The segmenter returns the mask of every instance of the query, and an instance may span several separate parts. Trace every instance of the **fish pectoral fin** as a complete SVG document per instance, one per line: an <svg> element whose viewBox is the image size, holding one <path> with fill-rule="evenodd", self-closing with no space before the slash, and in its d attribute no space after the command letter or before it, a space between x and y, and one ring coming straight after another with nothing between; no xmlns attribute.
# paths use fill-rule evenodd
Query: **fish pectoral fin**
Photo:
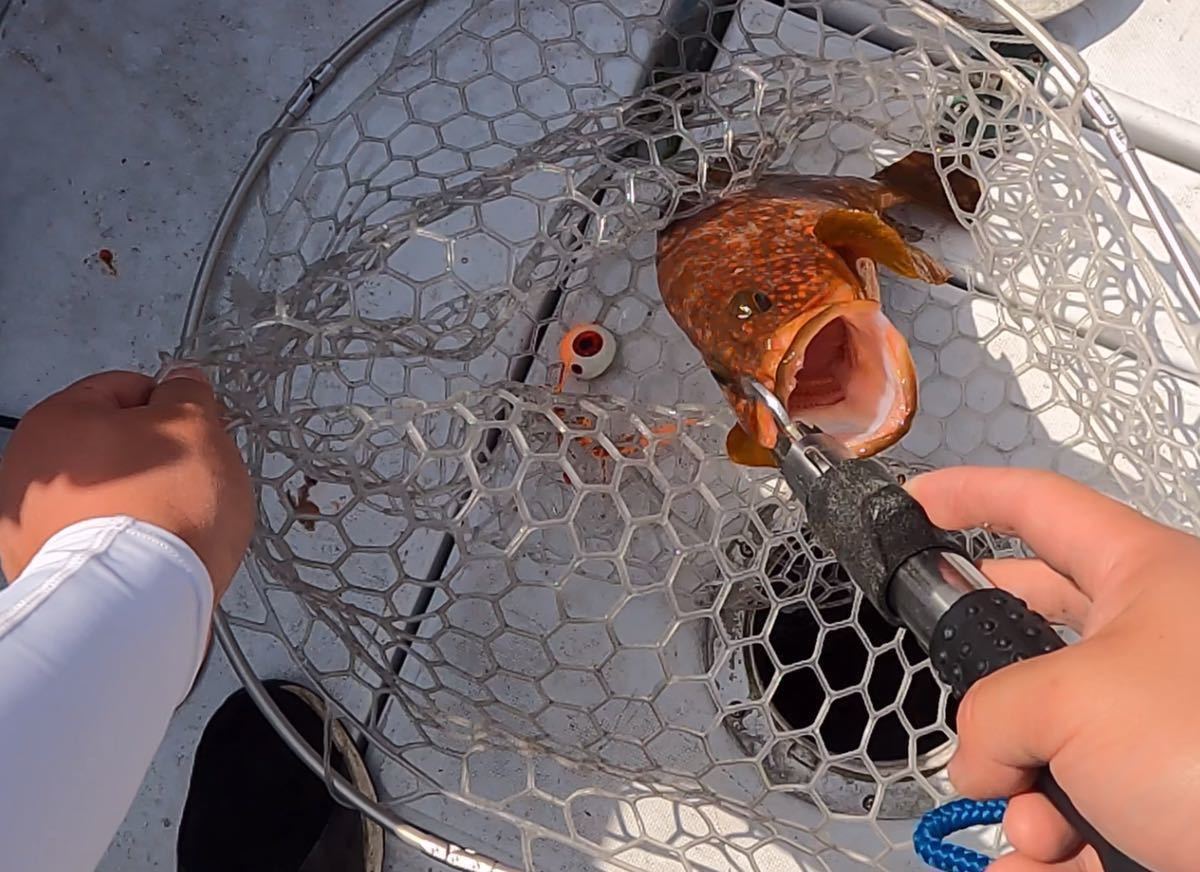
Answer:
<svg viewBox="0 0 1200 872"><path fill-rule="evenodd" d="M743 428L741 424L737 424L729 432L726 438L726 453L730 460L741 465L755 467L773 467L777 465L773 455L770 451L761 445Z"/></svg>
<svg viewBox="0 0 1200 872"><path fill-rule="evenodd" d="M932 284L941 284L949 279L950 273L937 261L919 249L908 244L897 231L877 214L868 211L852 209L831 209L823 214L814 227L814 234L818 240L828 247L837 251L848 263L853 264L862 258L868 258L887 267L898 274L910 278L919 279Z"/></svg>

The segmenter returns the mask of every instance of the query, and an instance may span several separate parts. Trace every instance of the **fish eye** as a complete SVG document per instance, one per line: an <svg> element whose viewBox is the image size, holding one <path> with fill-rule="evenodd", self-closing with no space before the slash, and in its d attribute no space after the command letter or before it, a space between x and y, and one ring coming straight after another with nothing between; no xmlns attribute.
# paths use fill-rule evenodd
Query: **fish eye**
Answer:
<svg viewBox="0 0 1200 872"><path fill-rule="evenodd" d="M757 313L765 312L772 308L772 302L769 296L762 291L752 292L742 291L735 294L730 301L731 312L740 320L747 320Z"/></svg>
<svg viewBox="0 0 1200 872"><path fill-rule="evenodd" d="M749 319L755 312L752 299L750 294L743 291L735 294L730 301L730 308L735 317L741 320Z"/></svg>

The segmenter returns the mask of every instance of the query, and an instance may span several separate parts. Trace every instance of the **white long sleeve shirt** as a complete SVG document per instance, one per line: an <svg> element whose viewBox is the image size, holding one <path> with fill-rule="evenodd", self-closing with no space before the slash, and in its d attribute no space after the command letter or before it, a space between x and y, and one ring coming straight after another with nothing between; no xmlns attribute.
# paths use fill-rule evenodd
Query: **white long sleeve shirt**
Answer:
<svg viewBox="0 0 1200 872"><path fill-rule="evenodd" d="M0 868L7 872L92 872L129 808L175 709L188 693L205 655L214 598L206 567L182 540L156 527L125 517L93 519L68 528L49 540L18 579L0 593Z"/></svg>

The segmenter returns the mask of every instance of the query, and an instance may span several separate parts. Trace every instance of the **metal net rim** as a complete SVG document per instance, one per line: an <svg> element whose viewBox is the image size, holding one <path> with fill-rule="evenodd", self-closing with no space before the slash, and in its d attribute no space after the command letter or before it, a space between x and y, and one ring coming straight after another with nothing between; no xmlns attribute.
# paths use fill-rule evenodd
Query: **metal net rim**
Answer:
<svg viewBox="0 0 1200 872"><path fill-rule="evenodd" d="M309 100L338 74L341 66L351 61L380 33L420 4L419 0L398 0L365 25L305 80L271 129L262 139L257 150L243 171L223 209L204 256L193 289L181 341L184 348L195 334L212 288L212 273L218 259L222 242L232 229L246 194L283 139L280 134L286 124L302 119ZM351 803L389 831L425 852L459 868L480 870L509 868L414 829L386 807L355 792L346 785L330 784L342 801ZM222 612L216 616L218 637L241 681L252 689L262 686ZM1054 45L1047 34L1034 22L1027 20L1021 28L1036 42L1039 33L1050 46ZM288 726L264 708L271 702L265 695L254 697L278 731L282 733ZM293 748L318 775L329 778L332 773L313 762L303 749L293 744ZM1119 139L1119 122L1105 130ZM990 0L998 7L1009 5L1006 0ZM1161 225L1158 230L1170 245L1170 239ZM252 563L251 572L261 572L261 566Z"/></svg>

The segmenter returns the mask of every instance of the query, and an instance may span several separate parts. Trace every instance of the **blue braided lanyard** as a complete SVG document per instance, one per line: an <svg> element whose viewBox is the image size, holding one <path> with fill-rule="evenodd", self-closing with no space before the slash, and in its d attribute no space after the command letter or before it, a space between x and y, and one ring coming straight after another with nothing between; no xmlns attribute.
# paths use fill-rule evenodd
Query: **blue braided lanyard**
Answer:
<svg viewBox="0 0 1200 872"><path fill-rule="evenodd" d="M913 840L914 849L923 861L940 872L984 872L993 859L979 852L945 841L945 837L959 831L976 826L997 824L1001 822L1007 804L1006 800L977 801L960 799L931 810L923 816L914 833Z"/></svg>

